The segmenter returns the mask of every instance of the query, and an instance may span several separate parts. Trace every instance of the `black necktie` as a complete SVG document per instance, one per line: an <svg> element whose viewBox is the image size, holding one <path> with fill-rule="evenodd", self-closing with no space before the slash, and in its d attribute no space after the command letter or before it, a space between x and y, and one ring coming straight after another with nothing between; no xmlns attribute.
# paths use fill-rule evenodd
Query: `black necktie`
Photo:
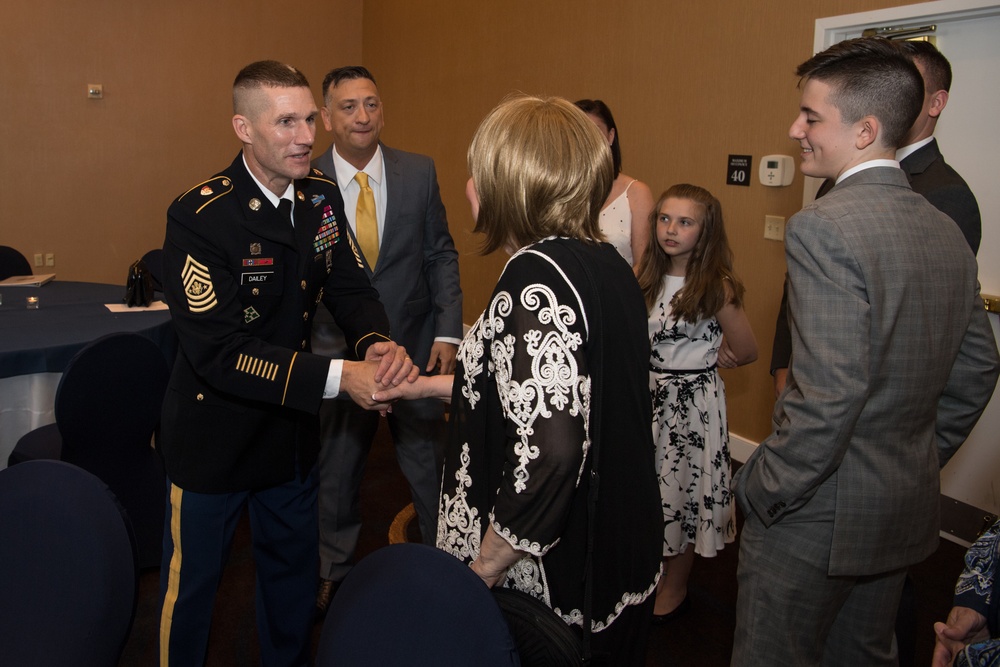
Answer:
<svg viewBox="0 0 1000 667"><path fill-rule="evenodd" d="M283 198L279 200L278 211L282 218L290 224L294 228L294 224L292 218L292 201Z"/></svg>

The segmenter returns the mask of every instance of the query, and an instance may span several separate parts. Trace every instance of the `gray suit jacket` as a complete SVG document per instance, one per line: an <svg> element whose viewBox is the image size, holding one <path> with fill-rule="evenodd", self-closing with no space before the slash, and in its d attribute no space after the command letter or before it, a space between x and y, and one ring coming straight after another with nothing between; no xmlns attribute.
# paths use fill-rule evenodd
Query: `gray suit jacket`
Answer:
<svg viewBox="0 0 1000 667"><path fill-rule="evenodd" d="M387 206L375 272L365 262L365 267L373 286L377 289L390 321L392 339L405 347L421 370L426 366L431 346L436 337L462 338L462 298L459 276L458 255L449 231L444 206L441 199L433 160L426 156L397 150L381 145L385 166ZM333 353L342 337L332 318L317 318L313 334L314 352ZM312 162L313 166L328 174L335 174L331 146ZM349 226L345 225L355 242Z"/></svg>
<svg viewBox="0 0 1000 667"><path fill-rule="evenodd" d="M876 166L854 174L790 219L786 236L793 359L788 386L774 410L775 431L756 449L734 481L737 497L746 513L755 512L765 525L808 516L811 521L833 521L829 569L831 575L873 574L903 567L926 558L936 546L939 527L939 469L966 438L992 394L1000 367L995 341L979 294L976 260L957 227L923 197L912 191L902 170Z"/></svg>
<svg viewBox="0 0 1000 667"><path fill-rule="evenodd" d="M962 177L944 161L935 138L929 143L901 160L900 166L906 174L913 191L925 197L933 206L947 215L958 225L974 254L978 253L981 239L981 217L976 198ZM783 292L776 322L770 369L772 374L779 368L788 368L791 352L791 343L786 316L787 304L787 290L783 285ZM833 182L828 179L819 188L816 198L822 197L832 188Z"/></svg>

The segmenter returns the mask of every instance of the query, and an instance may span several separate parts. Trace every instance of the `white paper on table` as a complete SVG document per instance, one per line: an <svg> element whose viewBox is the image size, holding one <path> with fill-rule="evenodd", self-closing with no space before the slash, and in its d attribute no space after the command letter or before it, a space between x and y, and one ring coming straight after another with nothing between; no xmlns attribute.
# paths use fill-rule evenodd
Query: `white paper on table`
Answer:
<svg viewBox="0 0 1000 667"><path fill-rule="evenodd" d="M49 274L10 276L0 282L0 287L16 287L20 286L29 287L40 287L51 281L55 278L56 274L53 273Z"/></svg>
<svg viewBox="0 0 1000 667"><path fill-rule="evenodd" d="M152 302L149 306L143 307L130 307L122 303L115 303L105 304L105 306L110 311L115 313L128 312L157 311L168 310L167 304L163 301L156 300Z"/></svg>

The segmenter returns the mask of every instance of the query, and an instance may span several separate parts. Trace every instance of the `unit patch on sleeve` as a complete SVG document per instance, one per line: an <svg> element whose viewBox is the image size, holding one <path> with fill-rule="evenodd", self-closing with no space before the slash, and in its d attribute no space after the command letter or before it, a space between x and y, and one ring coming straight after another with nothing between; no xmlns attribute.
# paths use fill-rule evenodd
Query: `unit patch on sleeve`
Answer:
<svg viewBox="0 0 1000 667"><path fill-rule="evenodd" d="M197 313L208 311L218 304L208 267L198 262L188 255L182 271L182 277L184 288L190 311Z"/></svg>

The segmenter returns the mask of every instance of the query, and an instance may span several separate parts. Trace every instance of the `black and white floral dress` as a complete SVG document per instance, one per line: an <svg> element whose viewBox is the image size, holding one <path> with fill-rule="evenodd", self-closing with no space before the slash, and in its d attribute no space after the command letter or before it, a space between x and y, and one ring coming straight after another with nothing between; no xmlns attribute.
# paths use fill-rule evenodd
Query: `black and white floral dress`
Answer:
<svg viewBox="0 0 1000 667"><path fill-rule="evenodd" d="M451 431L444 467L437 540L438 547L469 563L478 556L481 538L489 524L514 547L528 554L509 569L504 585L532 594L554 609L570 625L582 625L583 585L592 441L600 437L600 482L594 533L592 630L600 633L630 605L640 604L652 594L658 577L661 519L654 468L651 464L650 404L647 386L648 343L644 331L645 307L632 271L611 246L554 237L522 249L510 258L486 309L459 347L452 404ZM588 279L584 264L599 278L595 283Z"/></svg>
<svg viewBox="0 0 1000 667"><path fill-rule="evenodd" d="M697 554L709 557L735 539L734 505L730 488L731 468L724 385L715 367L722 336L721 326L714 317L694 323L674 320L669 302L684 284L684 277L665 276L662 291L649 314L648 328L652 352L649 367L649 384L654 410L653 429L659 485L664 518L663 556L675 556L692 543Z"/></svg>

